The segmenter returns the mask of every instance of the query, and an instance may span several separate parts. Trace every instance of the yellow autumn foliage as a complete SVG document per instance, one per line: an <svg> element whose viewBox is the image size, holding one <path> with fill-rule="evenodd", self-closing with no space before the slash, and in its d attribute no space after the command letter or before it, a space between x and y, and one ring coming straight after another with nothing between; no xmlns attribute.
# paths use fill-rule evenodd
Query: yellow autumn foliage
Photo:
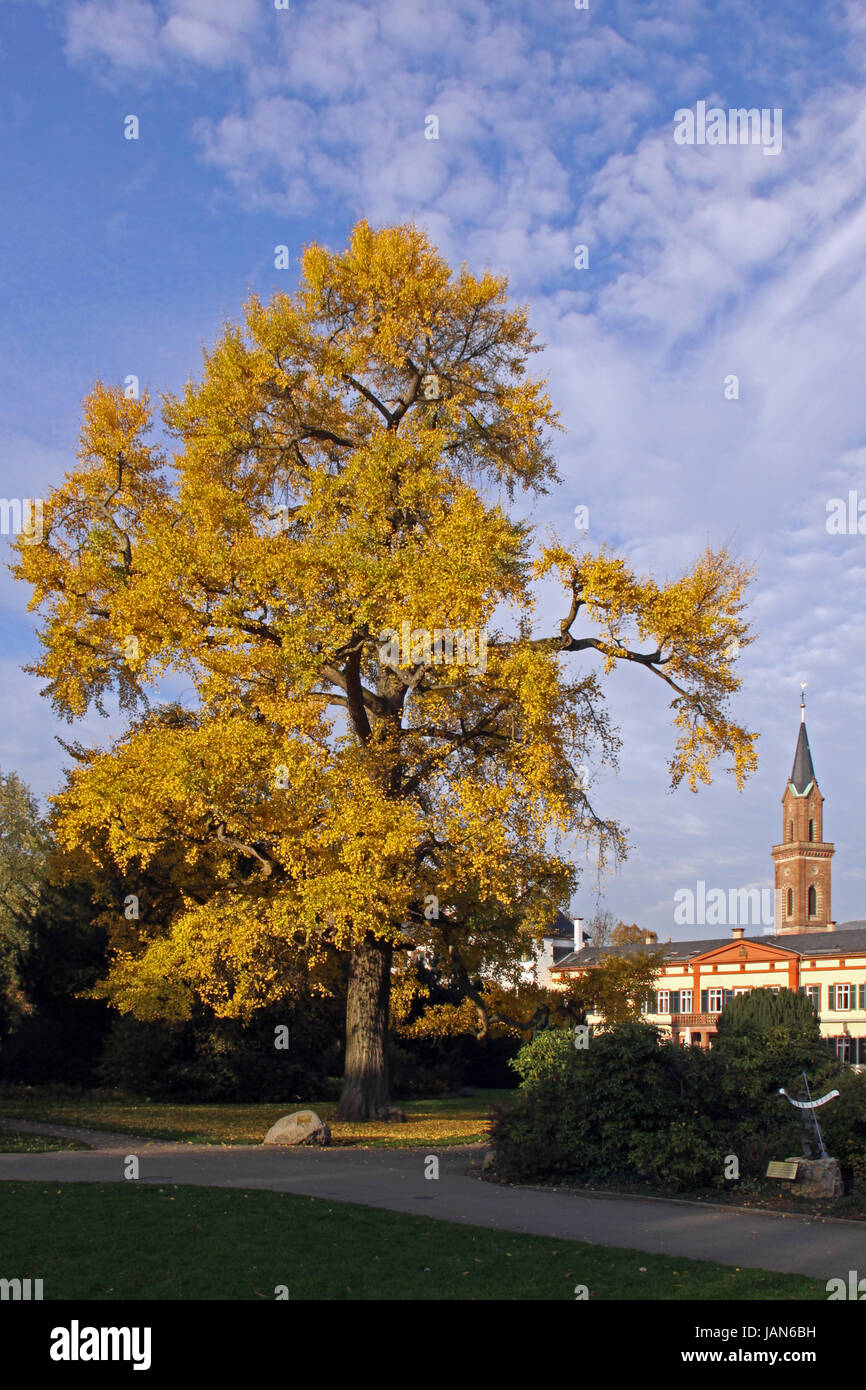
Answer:
<svg viewBox="0 0 866 1390"><path fill-rule="evenodd" d="M551 441L558 424L544 383L526 372L536 344L525 309L509 306L503 278L452 270L416 226L375 229L361 221L343 252L307 248L296 293L247 300L241 323L228 323L183 391L155 405L98 382L84 404L78 463L46 500L44 543L19 546L14 573L31 588L43 652L33 666L59 714L73 721L112 697L129 716L125 733L105 747L82 751L55 803L56 830L67 850L112 863L144 906L139 918L113 913L114 966L104 990L122 1010L183 1016L198 998L222 1015L244 1016L299 989L330 988L347 950L382 941L395 949L395 1010L406 1015L416 995L411 952L422 948L465 983L483 970L516 990L520 961L577 884L569 838L577 836L604 862L625 853L625 832L595 808L579 766L615 764L619 740L604 711L602 678L623 662L638 662L668 685L678 737L670 774L694 787L726 756L739 783L754 767L754 737L731 716L736 653L751 640L743 614L749 573L724 551L706 552L686 574L664 584L635 574L623 557L551 544L536 552L531 528L510 516L500 498L557 484ZM485 634L485 661L460 665L402 645L402 633ZM552 574L562 583L562 612L540 635L534 582ZM400 634L399 659L384 658L385 634ZM168 451L152 441L157 428L167 433Z"/></svg>

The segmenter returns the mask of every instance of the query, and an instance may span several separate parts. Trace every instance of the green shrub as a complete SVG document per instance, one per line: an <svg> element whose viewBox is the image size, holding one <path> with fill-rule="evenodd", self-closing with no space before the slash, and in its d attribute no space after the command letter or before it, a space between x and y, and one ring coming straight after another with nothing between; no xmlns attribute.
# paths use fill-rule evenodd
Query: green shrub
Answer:
<svg viewBox="0 0 866 1390"><path fill-rule="evenodd" d="M523 1080L513 1106L496 1117L493 1137L499 1173L511 1180L568 1176L581 1180L640 1181L668 1190L707 1184L722 1175L724 1153L711 1121L699 1111L707 1064L705 1054L662 1041L656 1028L642 1023L624 1022L593 1036L587 1049L576 1049L572 1030L561 1029L538 1034L519 1054L514 1065Z"/></svg>
<svg viewBox="0 0 866 1390"><path fill-rule="evenodd" d="M855 1192L866 1193L866 1073L857 1073L844 1067L831 1079L832 1087L839 1090L840 1094L817 1112L827 1152L840 1160L845 1181Z"/></svg>
<svg viewBox="0 0 866 1390"><path fill-rule="evenodd" d="M801 1117L779 1094L780 1085L796 1093L806 1069L813 1095L834 1086L841 1094L819 1114L828 1152L841 1160L847 1185L866 1191L866 1076L841 1067L818 1033L813 1012L796 995L779 1003L733 1011L715 1049L704 1051L663 1040L656 1029L643 1023L621 1023L593 1036L586 1050L575 1049L572 1029L544 1031L523 1047L512 1065L522 1080L513 1105L496 1116L493 1133L498 1173L512 1182L569 1178L585 1182L639 1182L666 1191L731 1186L725 1175L726 1156L735 1155L744 1187L762 1183L768 1161L801 1152Z"/></svg>
<svg viewBox="0 0 866 1390"><path fill-rule="evenodd" d="M97 1069L96 1077L99 1084L159 1098L175 1096L171 1082L175 1069L189 1053L189 1045L186 1026L138 1020L129 1015L122 1015L111 1022Z"/></svg>
<svg viewBox="0 0 866 1390"><path fill-rule="evenodd" d="M759 988L730 1002L721 1014L717 1044L711 1055L713 1084L705 1104L727 1137L728 1151L738 1156L743 1177L756 1180L763 1177L769 1160L801 1153L801 1116L779 1093L781 1086L796 1096L803 1084L803 1072L807 1073L813 1094L836 1086L841 1067L826 1040L821 1037L817 1016L811 1002L801 993L782 988L777 994Z"/></svg>
<svg viewBox="0 0 866 1390"><path fill-rule="evenodd" d="M531 1085L543 1079L562 1079L575 1074L581 1052L589 1050L575 1048L575 1036L571 1028L551 1028L539 1032L526 1044L522 1047L509 1066L520 1076L522 1085Z"/></svg>
<svg viewBox="0 0 866 1390"><path fill-rule="evenodd" d="M395 1098L415 1098L445 1096L459 1089L463 1083L464 1070L460 1057L446 1050L444 1055L437 1055L437 1050L429 1045L419 1047L410 1043L389 1040L388 1057L391 1088Z"/></svg>
<svg viewBox="0 0 866 1390"><path fill-rule="evenodd" d="M125 1014L112 1021L97 1071L98 1082L161 1100L212 1102L302 1101L333 1098L334 1087L328 1078L328 1067L336 1061L326 1048L308 1041L300 1028L302 1047L290 1027L290 1048L284 1051L274 1048L274 1019L264 1016L246 1028L232 1021L202 1019L192 1024L141 1021Z"/></svg>

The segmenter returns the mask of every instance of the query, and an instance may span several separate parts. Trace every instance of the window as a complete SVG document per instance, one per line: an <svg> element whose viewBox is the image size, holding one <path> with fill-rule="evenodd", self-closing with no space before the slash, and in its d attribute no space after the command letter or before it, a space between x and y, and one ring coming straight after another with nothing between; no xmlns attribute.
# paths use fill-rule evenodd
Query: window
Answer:
<svg viewBox="0 0 866 1390"><path fill-rule="evenodd" d="M820 1012L821 1002L821 985L810 985L804 987L803 991L813 1005L817 1012Z"/></svg>
<svg viewBox="0 0 866 1390"><path fill-rule="evenodd" d="M658 1002L656 1012L660 1014L668 1014L670 1011L670 992L667 990L659 990L657 996Z"/></svg>
<svg viewBox="0 0 866 1390"><path fill-rule="evenodd" d="M735 987L733 991L734 996L744 995L751 992L751 987Z"/></svg>
<svg viewBox="0 0 866 1390"><path fill-rule="evenodd" d="M817 916L817 892L814 885L810 885L807 896L807 910L809 918Z"/></svg>
<svg viewBox="0 0 866 1390"><path fill-rule="evenodd" d="M793 915L794 909L794 896L793 891L790 887L787 891L787 915L790 919Z"/></svg>
<svg viewBox="0 0 866 1390"><path fill-rule="evenodd" d="M719 988L713 988L706 991L707 997L707 1007L706 1012L713 1013L721 1013L723 1005L723 990Z"/></svg>
<svg viewBox="0 0 866 1390"><path fill-rule="evenodd" d="M787 832L786 837L789 842L793 842L793 821L789 821L787 824Z"/></svg>
<svg viewBox="0 0 866 1390"><path fill-rule="evenodd" d="M680 991L676 990L677 991L672 990L670 993L670 1003L669 1010L671 1015L679 1014L681 1012L680 995Z"/></svg>
<svg viewBox="0 0 866 1390"><path fill-rule="evenodd" d="M809 841L814 841L815 837L814 830L814 820L810 818L809 825L809 830L808 837Z"/></svg>
<svg viewBox="0 0 866 1390"><path fill-rule="evenodd" d="M693 993L692 989L683 989L680 993L681 1004L680 1011L685 1014L693 1012Z"/></svg>
<svg viewBox="0 0 866 1390"><path fill-rule="evenodd" d="M860 1011L866 1011L866 984L859 984L859 996L858 1007Z"/></svg>
<svg viewBox="0 0 866 1390"><path fill-rule="evenodd" d="M835 988L835 1002L831 1004L831 1008L835 1008L836 1011L849 1011L852 1007L852 1001L853 987L849 984L838 984ZM833 987L830 987L832 997Z"/></svg>
<svg viewBox="0 0 866 1390"><path fill-rule="evenodd" d="M852 1062L854 1059L852 1055L853 1049L851 1044L857 1041L847 1036L836 1036L832 1041L839 1061L845 1063Z"/></svg>

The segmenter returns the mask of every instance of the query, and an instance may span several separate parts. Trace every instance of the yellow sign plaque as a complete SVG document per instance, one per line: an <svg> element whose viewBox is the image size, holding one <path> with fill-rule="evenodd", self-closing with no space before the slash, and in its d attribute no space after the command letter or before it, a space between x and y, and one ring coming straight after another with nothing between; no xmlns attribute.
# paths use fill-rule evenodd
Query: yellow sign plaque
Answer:
<svg viewBox="0 0 866 1390"><path fill-rule="evenodd" d="M799 1165L797 1161L771 1161L768 1165L766 1172L766 1177L788 1180L796 1180Z"/></svg>

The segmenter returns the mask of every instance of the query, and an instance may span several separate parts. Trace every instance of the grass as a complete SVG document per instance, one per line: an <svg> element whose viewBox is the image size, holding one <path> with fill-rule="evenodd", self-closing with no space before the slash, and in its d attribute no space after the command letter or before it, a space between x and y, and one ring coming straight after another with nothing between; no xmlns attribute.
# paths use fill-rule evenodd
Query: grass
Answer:
<svg viewBox="0 0 866 1390"><path fill-rule="evenodd" d="M291 1300L575 1300L575 1285L586 1285L591 1300L827 1300L825 1281L543 1237L518 1235L290 1194L191 1187L0 1182L0 1229L4 1230L1 1277L43 1278L45 1299L273 1300L277 1286L286 1285Z"/></svg>
<svg viewBox="0 0 866 1390"><path fill-rule="evenodd" d="M59 1137L0 1129L0 1153L21 1153L63 1150L86 1150L88 1146L80 1142Z"/></svg>
<svg viewBox="0 0 866 1390"><path fill-rule="evenodd" d="M296 1103L258 1104L192 1104L158 1103L127 1096L94 1092L77 1095L53 1095L37 1088L8 1088L0 1097L0 1118L26 1119L177 1141L220 1144L260 1144L271 1125L284 1114L309 1107L331 1126L333 1145L376 1148L443 1147L483 1142L488 1138L490 1108L514 1092L480 1089L475 1096L398 1102L409 1118L406 1123L345 1124L333 1121L336 1101L312 1101L305 1108Z"/></svg>

